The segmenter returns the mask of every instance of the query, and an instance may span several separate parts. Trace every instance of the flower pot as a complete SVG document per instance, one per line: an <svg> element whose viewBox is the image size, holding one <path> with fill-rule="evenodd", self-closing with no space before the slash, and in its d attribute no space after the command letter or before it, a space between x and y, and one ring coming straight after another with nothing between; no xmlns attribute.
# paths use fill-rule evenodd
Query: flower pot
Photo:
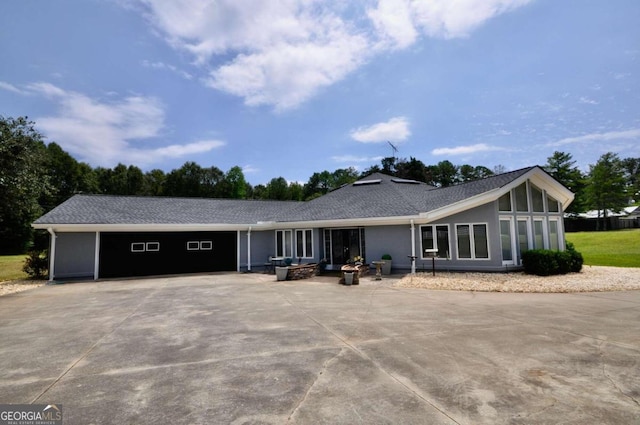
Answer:
<svg viewBox="0 0 640 425"><path fill-rule="evenodd" d="M389 275L391 274L391 270L392 260L381 260L385 262L384 263L381 267L382 274L385 275Z"/></svg>
<svg viewBox="0 0 640 425"><path fill-rule="evenodd" d="M287 277L288 271L288 267L276 267L275 269L277 281L285 281Z"/></svg>
<svg viewBox="0 0 640 425"><path fill-rule="evenodd" d="M344 277L345 285L351 285L353 284L354 274L353 272L344 272Z"/></svg>

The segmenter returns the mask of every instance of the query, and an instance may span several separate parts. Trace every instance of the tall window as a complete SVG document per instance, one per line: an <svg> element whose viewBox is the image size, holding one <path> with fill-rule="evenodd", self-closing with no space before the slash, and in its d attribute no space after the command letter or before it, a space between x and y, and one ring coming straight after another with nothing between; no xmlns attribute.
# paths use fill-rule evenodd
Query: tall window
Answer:
<svg viewBox="0 0 640 425"><path fill-rule="evenodd" d="M312 229L305 229L303 230L296 230L296 256L303 258L313 258L313 250Z"/></svg>
<svg viewBox="0 0 640 425"><path fill-rule="evenodd" d="M549 220L549 241L550 249L553 250L559 250L559 240L558 225L558 221L556 220Z"/></svg>
<svg viewBox="0 0 640 425"><path fill-rule="evenodd" d="M426 225L421 227L421 257L425 259L425 249L437 249L437 256L440 258L450 258L449 227L448 225Z"/></svg>
<svg viewBox="0 0 640 425"><path fill-rule="evenodd" d="M465 259L488 259L489 257L487 229L487 224L458 224L456 227L456 233L458 254L458 258Z"/></svg>
<svg viewBox="0 0 640 425"><path fill-rule="evenodd" d="M529 212L528 201L526 183L524 183L519 186L515 188L516 211L521 212Z"/></svg>
<svg viewBox="0 0 640 425"><path fill-rule="evenodd" d="M502 251L502 258L504 262L513 262L513 257L512 236L511 231L512 221L508 219L504 219L500 221L501 245Z"/></svg>
<svg viewBox="0 0 640 425"><path fill-rule="evenodd" d="M534 185L530 185L531 189L532 207L533 212L544 212L544 208L543 195L542 191Z"/></svg>
<svg viewBox="0 0 640 425"><path fill-rule="evenodd" d="M529 224L528 220L517 220L518 234L518 245L520 254L530 249L529 248Z"/></svg>
<svg viewBox="0 0 640 425"><path fill-rule="evenodd" d="M547 200L548 210L550 212L559 212L559 205L557 200L550 196L547 196Z"/></svg>
<svg viewBox="0 0 640 425"><path fill-rule="evenodd" d="M293 257L292 248L292 230L276 230L276 257Z"/></svg>
<svg viewBox="0 0 640 425"><path fill-rule="evenodd" d="M541 220L534 220L534 248L537 249L544 249L544 236L543 221Z"/></svg>

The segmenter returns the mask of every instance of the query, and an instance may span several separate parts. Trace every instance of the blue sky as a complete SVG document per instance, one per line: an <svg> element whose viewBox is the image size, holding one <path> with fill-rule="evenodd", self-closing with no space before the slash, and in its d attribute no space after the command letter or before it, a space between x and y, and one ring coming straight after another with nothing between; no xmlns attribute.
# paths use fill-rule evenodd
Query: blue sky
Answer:
<svg viewBox="0 0 640 425"><path fill-rule="evenodd" d="M415 157L430 165L446 159L457 164L504 166L509 170L543 163L556 150L570 152L583 170L609 150L623 157L640 157L640 3L636 0L368 0L348 2L337 0L272 1L254 0L190 0L170 2L162 0L23 0L0 2L0 115L31 117L47 140L56 142L75 157L96 166L114 166L119 162L168 171L190 161L224 170L240 165L251 184L265 183L275 176L305 183L313 172L354 166L361 171L391 153L387 140L399 147L398 157Z"/></svg>

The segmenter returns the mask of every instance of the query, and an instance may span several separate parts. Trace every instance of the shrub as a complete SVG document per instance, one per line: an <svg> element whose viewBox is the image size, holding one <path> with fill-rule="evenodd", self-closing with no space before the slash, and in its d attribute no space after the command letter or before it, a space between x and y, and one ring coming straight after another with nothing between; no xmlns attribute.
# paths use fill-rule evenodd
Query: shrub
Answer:
<svg viewBox="0 0 640 425"><path fill-rule="evenodd" d="M23 271L28 274L30 278L35 279L43 279L47 277L48 271L48 260L46 251L38 250L29 251L23 267Z"/></svg>
<svg viewBox="0 0 640 425"><path fill-rule="evenodd" d="M581 254L568 244L566 251L558 251L538 249L534 250L530 250L522 253L522 257L525 273L529 274L533 274L541 276L546 276L558 274L566 274L570 272L578 272L582 269L583 259Z"/></svg>
<svg viewBox="0 0 640 425"><path fill-rule="evenodd" d="M392 259L391 255L387 254L383 254L385 255L382 255L381 259L384 260L392 260Z"/></svg>

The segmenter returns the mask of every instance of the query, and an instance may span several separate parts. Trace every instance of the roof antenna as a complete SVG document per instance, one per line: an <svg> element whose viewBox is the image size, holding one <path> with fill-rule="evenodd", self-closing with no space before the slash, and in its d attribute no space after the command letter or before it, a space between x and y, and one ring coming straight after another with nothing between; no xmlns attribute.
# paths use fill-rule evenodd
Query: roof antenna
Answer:
<svg viewBox="0 0 640 425"><path fill-rule="evenodd" d="M392 150L392 157L396 158L396 155L395 155L398 151L397 147L389 141L386 142L391 146Z"/></svg>

